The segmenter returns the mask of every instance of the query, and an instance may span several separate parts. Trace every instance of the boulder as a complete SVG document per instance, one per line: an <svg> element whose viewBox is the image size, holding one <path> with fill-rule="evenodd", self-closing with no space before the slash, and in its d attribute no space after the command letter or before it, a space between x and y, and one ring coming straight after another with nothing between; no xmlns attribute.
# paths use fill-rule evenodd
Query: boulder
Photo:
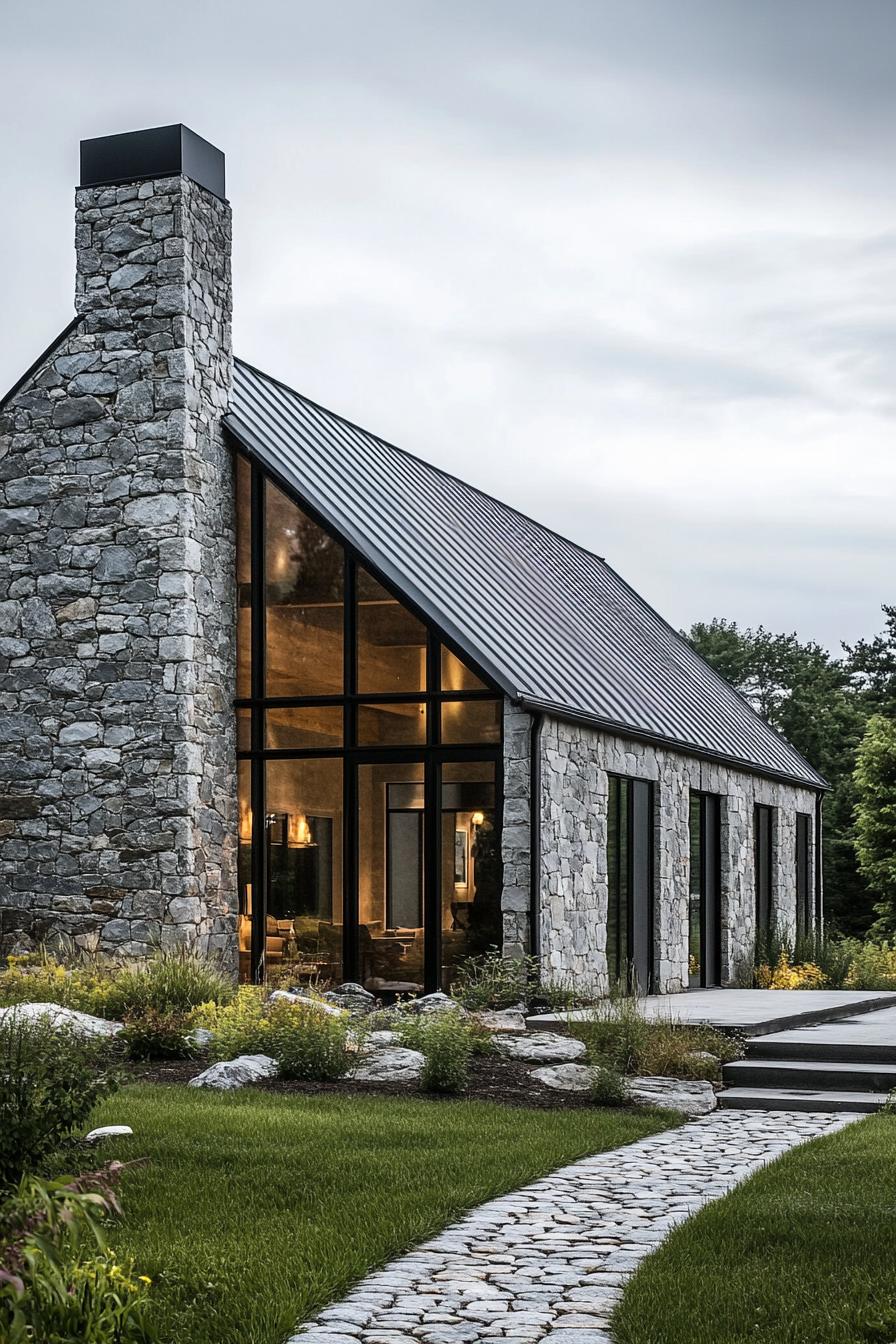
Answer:
<svg viewBox="0 0 896 1344"><path fill-rule="evenodd" d="M504 1010L481 1010L473 1013L472 1018L479 1025L493 1034L518 1034L526 1031L526 1024L523 1012L514 1008Z"/></svg>
<svg viewBox="0 0 896 1344"><path fill-rule="evenodd" d="M575 1092L588 1092L601 1074L600 1068L572 1063L549 1065L530 1071L530 1077L547 1087L557 1090Z"/></svg>
<svg viewBox="0 0 896 1344"><path fill-rule="evenodd" d="M210 1043L212 1039L212 1033L208 1028L198 1027L191 1030L186 1037L187 1041L198 1049L205 1049Z"/></svg>
<svg viewBox="0 0 896 1344"><path fill-rule="evenodd" d="M631 1078L625 1085L629 1099L641 1104L681 1111L689 1117L704 1115L714 1110L717 1104L716 1095L709 1081L685 1080L659 1076L645 1076Z"/></svg>
<svg viewBox="0 0 896 1344"><path fill-rule="evenodd" d="M350 1076L356 1081L387 1082L412 1082L418 1080L425 1062L423 1054L418 1051L397 1047L388 1047L376 1050L353 1069Z"/></svg>
<svg viewBox="0 0 896 1344"><path fill-rule="evenodd" d="M327 1002L339 1008L355 1014L367 1014L376 1008L377 1001L374 995L370 993L359 984L354 982L347 982L324 994L324 998Z"/></svg>
<svg viewBox="0 0 896 1344"><path fill-rule="evenodd" d="M268 1056L260 1054L239 1056L233 1060L214 1064L191 1080L188 1086L210 1088L227 1091L236 1089L253 1082L276 1075L278 1069L275 1060Z"/></svg>
<svg viewBox="0 0 896 1344"><path fill-rule="evenodd" d="M528 1032L522 1035L508 1034L495 1036L495 1049L506 1058L516 1059L526 1063L541 1064L551 1064L571 1062L582 1058L587 1051L584 1042L569 1036L548 1032Z"/></svg>
<svg viewBox="0 0 896 1344"><path fill-rule="evenodd" d="M120 1137L132 1136L133 1132L131 1127L124 1125L109 1125L96 1128L89 1132L85 1137L84 1142L92 1144L108 1139Z"/></svg>
<svg viewBox="0 0 896 1344"><path fill-rule="evenodd" d="M403 1011L419 1015L431 1015L448 1012L452 1012L460 1016L467 1016L467 1012L460 1003L442 992L434 993L413 998L397 1006Z"/></svg>
<svg viewBox="0 0 896 1344"><path fill-rule="evenodd" d="M84 1037L110 1037L118 1034L122 1029L122 1022L110 1021L52 1003L22 1003L0 1010L0 1022L5 1021L12 1014L14 1020L31 1022L48 1021L55 1027L65 1027Z"/></svg>
<svg viewBox="0 0 896 1344"><path fill-rule="evenodd" d="M345 1010L305 993L296 991L275 990L269 995L268 1003L285 1002L300 1005L313 1011L337 1017L344 1017Z"/></svg>
<svg viewBox="0 0 896 1344"><path fill-rule="evenodd" d="M380 1049L398 1045L401 1038L398 1032L384 1029L371 1032L364 1037L364 1044L374 1049Z"/></svg>

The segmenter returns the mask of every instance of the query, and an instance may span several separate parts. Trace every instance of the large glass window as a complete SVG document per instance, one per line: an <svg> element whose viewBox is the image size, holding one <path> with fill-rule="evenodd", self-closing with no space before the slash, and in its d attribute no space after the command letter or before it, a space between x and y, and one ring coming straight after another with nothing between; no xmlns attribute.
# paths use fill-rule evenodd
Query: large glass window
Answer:
<svg viewBox="0 0 896 1344"><path fill-rule="evenodd" d="M654 835L653 790L650 782L610 775L609 782L607 841L608 898L606 953L610 985L623 984L642 993L648 992L652 979L653 939L653 858Z"/></svg>
<svg viewBox="0 0 896 1344"><path fill-rule="evenodd" d="M237 457L239 615L238 748L240 759L240 965L243 978L331 981L353 978L386 995L447 986L461 957L500 943L500 830L502 698L469 664L441 644L439 635L262 472L262 467Z"/></svg>
<svg viewBox="0 0 896 1344"><path fill-rule="evenodd" d="M340 978L343 958L342 839L343 795L341 759L335 758L274 760L266 764L265 792L266 796L265 835L268 876L264 953L266 973L287 968L293 979L332 980Z"/></svg>
<svg viewBox="0 0 896 1344"><path fill-rule="evenodd" d="M809 814L798 813L796 819L796 930L798 938L803 938L812 931L811 866L812 818Z"/></svg>
<svg viewBox="0 0 896 1344"><path fill-rule="evenodd" d="M426 690L427 629L420 621L365 570L360 567L357 572L357 672L359 693L374 693L422 692Z"/></svg>
<svg viewBox="0 0 896 1344"><path fill-rule="evenodd" d="M265 537L266 695L270 697L338 695L343 691L343 625L344 560L342 548L269 481L265 488Z"/></svg>
<svg viewBox="0 0 896 1344"><path fill-rule="evenodd" d="M772 928L773 899L772 894L772 865L773 809L769 806L757 805L754 810L755 917L756 939L756 957L760 960L769 956Z"/></svg>
<svg viewBox="0 0 896 1344"><path fill-rule="evenodd" d="M721 853L720 800L717 795L692 792L690 799L690 857L688 983L691 988L718 985L721 979L721 888L720 857Z"/></svg>

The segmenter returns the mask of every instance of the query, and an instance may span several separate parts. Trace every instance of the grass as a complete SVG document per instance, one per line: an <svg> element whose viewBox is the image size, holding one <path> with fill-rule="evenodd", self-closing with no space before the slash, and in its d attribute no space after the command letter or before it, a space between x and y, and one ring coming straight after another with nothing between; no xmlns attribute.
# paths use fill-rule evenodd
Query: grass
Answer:
<svg viewBox="0 0 896 1344"><path fill-rule="evenodd" d="M529 1110L482 1102L277 1094L249 1090L227 1095L179 1087L134 1084L103 1104L91 1122L131 1124L136 1137L104 1148L104 1154L124 1159L146 1155L149 1164L126 1173L122 1189L125 1218L110 1237L117 1251L135 1255L138 1271L151 1276L161 1339L186 1344L280 1344L297 1321L343 1293L366 1272L442 1228L467 1209L588 1153L614 1148L664 1128L671 1118L660 1113L619 1110Z"/></svg>
<svg viewBox="0 0 896 1344"><path fill-rule="evenodd" d="M604 1000L590 1008L587 1018L569 1021L569 1032L586 1043L589 1062L611 1068L628 1075L656 1075L715 1081L721 1077L720 1064L739 1058L743 1052L741 1042L709 1026L683 1023L671 1019L648 1019L635 996L622 995Z"/></svg>
<svg viewBox="0 0 896 1344"><path fill-rule="evenodd" d="M628 1285L614 1319L614 1337L619 1344L797 1344L887 1344L896 1338L896 1281L892 1266L896 1233L896 1117L881 1114L790 1152L725 1198L707 1207L681 1227L645 1262Z"/></svg>

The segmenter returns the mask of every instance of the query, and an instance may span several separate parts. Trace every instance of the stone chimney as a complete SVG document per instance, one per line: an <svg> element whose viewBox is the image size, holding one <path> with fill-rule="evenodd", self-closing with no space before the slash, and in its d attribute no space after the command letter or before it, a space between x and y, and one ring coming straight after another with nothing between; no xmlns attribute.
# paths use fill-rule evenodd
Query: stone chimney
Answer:
<svg viewBox="0 0 896 1344"><path fill-rule="evenodd" d="M220 427L231 383L231 214L224 193L224 155L180 125L83 142L76 205L76 322L0 408L0 934L8 947L66 936L80 946L140 955L158 944L195 943L203 949L233 953L235 891L234 590L232 466Z"/></svg>

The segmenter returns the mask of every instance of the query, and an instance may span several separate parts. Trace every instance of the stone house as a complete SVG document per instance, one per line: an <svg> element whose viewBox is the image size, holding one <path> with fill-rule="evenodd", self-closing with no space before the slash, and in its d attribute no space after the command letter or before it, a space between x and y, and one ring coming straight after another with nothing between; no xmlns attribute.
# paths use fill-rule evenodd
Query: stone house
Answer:
<svg viewBox="0 0 896 1344"><path fill-rule="evenodd" d="M382 993L448 986L459 961L491 946L539 955L549 975L600 990L622 978L663 992L730 981L764 930L809 928L821 918L820 805L825 783L604 561L496 500L361 429L231 355L231 238L223 154L182 126L83 141L76 205L76 317L0 403L0 934L8 948L64 936L80 947L140 956L159 944L191 943L231 959L243 975L355 979Z"/></svg>

